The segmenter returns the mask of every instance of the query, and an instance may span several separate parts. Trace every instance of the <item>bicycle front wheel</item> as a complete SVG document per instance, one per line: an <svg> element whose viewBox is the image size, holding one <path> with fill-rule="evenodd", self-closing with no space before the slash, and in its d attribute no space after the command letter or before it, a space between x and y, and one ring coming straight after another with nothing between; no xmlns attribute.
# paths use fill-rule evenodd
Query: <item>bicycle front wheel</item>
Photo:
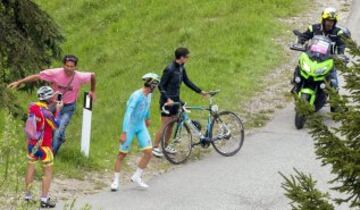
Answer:
<svg viewBox="0 0 360 210"><path fill-rule="evenodd" d="M220 154L224 156L232 156L236 154L241 148L243 144L244 140L244 128L241 120L235 113L228 111L223 111L213 118L211 128L211 137L212 141L211 142L215 150Z"/></svg>
<svg viewBox="0 0 360 210"><path fill-rule="evenodd" d="M161 140L161 145L163 153L166 159L173 164L179 164L183 163L187 160L191 153L192 147L192 135L190 130L186 124L179 123L177 117L166 124L163 130Z"/></svg>

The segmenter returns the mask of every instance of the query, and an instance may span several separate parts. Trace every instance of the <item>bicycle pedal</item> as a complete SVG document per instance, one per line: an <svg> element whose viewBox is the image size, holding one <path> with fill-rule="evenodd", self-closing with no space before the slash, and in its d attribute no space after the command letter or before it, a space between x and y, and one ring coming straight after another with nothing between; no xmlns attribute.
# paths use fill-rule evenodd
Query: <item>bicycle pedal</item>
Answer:
<svg viewBox="0 0 360 210"><path fill-rule="evenodd" d="M201 144L201 142L195 142L197 143L192 143L191 147L193 148L194 147Z"/></svg>
<svg viewBox="0 0 360 210"><path fill-rule="evenodd" d="M206 149L207 148L210 146L210 142L207 141L205 142L200 143L201 147Z"/></svg>

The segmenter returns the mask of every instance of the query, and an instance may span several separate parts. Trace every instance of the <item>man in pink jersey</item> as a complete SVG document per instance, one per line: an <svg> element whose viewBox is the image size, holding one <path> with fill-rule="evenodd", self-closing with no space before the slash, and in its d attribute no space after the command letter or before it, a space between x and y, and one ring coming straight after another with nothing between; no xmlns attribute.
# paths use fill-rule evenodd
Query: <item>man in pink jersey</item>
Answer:
<svg viewBox="0 0 360 210"><path fill-rule="evenodd" d="M63 108L60 114L60 123L59 127L55 131L53 140L52 147L54 154L56 154L62 144L65 140L65 130L75 110L76 106L76 100L78 96L81 86L90 83L91 85L91 90L89 93L94 100L95 96L95 90L96 84L95 73L91 72L82 72L76 71L78 59L75 55L66 55L63 59L63 67L61 68L47 69L42 71L38 74L31 75L19 80L12 83L7 86L14 89L17 88L20 84L28 82L32 82L42 80L50 83L51 87L56 91L62 95L62 100L64 104Z"/></svg>

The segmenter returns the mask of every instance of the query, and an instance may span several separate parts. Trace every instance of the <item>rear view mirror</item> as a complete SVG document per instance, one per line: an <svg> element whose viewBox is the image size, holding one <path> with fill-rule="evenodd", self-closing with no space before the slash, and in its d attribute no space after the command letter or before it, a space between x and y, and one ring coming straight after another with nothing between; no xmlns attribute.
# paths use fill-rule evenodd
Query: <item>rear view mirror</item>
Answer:
<svg viewBox="0 0 360 210"><path fill-rule="evenodd" d="M302 36L302 33L298 30L293 30L294 35L298 36Z"/></svg>

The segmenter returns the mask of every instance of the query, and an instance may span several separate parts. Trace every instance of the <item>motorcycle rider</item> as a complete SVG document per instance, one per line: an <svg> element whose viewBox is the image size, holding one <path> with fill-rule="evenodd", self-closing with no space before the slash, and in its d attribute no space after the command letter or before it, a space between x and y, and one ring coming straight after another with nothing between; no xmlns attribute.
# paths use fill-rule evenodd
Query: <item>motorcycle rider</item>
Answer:
<svg viewBox="0 0 360 210"><path fill-rule="evenodd" d="M335 43L335 48L333 54L337 53L338 55L343 56L345 49L345 44L342 38L346 38L350 37L350 33L347 29L340 27L336 25L339 19L336 9L330 7L323 10L321 16L321 23L310 25L306 31L300 35L297 43L302 45L307 41L311 39L316 35L323 35L329 38L333 42ZM294 75L292 82L294 86L291 92L296 93L298 92L301 86L300 71L298 65L295 70ZM329 80L332 87L338 90L338 80L337 75L335 67L329 74Z"/></svg>

